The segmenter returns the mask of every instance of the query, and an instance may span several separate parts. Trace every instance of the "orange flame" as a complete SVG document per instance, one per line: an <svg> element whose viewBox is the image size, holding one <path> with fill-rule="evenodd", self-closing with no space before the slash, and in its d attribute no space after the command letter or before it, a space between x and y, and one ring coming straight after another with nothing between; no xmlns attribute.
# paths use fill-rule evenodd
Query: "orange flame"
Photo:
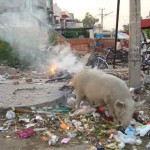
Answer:
<svg viewBox="0 0 150 150"><path fill-rule="evenodd" d="M52 75L56 74L57 68L55 65L51 65L50 69L49 69Z"/></svg>

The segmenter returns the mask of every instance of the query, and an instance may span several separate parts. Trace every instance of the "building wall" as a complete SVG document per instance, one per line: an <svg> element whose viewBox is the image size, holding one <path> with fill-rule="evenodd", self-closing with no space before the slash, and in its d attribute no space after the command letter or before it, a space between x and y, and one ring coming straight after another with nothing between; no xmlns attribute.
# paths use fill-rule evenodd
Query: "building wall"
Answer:
<svg viewBox="0 0 150 150"><path fill-rule="evenodd" d="M85 38L81 39L75 38L70 38L72 39L68 39L68 43L69 43L73 51L84 55L85 54L90 52L90 47L89 47L91 43L94 43L94 40L91 38Z"/></svg>

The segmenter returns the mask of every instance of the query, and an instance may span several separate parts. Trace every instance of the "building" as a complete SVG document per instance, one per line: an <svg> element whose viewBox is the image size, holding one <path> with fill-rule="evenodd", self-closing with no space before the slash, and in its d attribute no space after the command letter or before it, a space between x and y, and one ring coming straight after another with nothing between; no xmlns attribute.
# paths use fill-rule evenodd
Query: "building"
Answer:
<svg viewBox="0 0 150 150"><path fill-rule="evenodd" d="M0 18L5 15L5 18L6 16L6 13L10 13L10 14L12 17L10 22L12 22L13 26L17 26L19 25L17 24L14 25L13 22L17 22L15 17L14 19L13 16L15 12L19 14L19 13L22 14L22 18L19 20L23 20L27 21L31 19L33 19L33 17L32 15L36 16L37 18L45 22L47 22L51 24L53 24L53 0L8 0L6 1L0 1ZM4 23L7 19L8 18L6 18L5 21L3 20ZM15 16L16 18L16 15Z"/></svg>
<svg viewBox="0 0 150 150"><path fill-rule="evenodd" d="M145 18L147 19L142 19L141 22L141 29L150 29L150 18Z"/></svg>
<svg viewBox="0 0 150 150"><path fill-rule="evenodd" d="M143 32L144 36L147 40L148 41L150 41L150 39L148 39L146 32L147 29L150 29L150 16L149 18L143 19L141 21L141 28ZM143 36L142 35L142 37L143 37Z"/></svg>

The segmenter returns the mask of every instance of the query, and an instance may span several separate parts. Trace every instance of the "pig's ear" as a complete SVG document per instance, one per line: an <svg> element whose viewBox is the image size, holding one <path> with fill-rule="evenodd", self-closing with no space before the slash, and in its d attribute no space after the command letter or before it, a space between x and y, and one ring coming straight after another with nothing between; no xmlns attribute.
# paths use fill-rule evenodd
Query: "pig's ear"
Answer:
<svg viewBox="0 0 150 150"><path fill-rule="evenodd" d="M141 102L135 102L135 109L138 110L145 102L145 100Z"/></svg>
<svg viewBox="0 0 150 150"><path fill-rule="evenodd" d="M119 108L121 108L125 107L125 103L121 101L119 101L119 100L115 102L115 106Z"/></svg>

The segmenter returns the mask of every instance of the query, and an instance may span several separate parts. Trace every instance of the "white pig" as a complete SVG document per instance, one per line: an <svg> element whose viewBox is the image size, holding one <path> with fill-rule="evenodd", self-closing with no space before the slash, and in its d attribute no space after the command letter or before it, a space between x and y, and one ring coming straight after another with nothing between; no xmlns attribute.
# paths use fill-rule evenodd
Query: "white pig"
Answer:
<svg viewBox="0 0 150 150"><path fill-rule="evenodd" d="M135 102L132 98L130 91L127 86L125 82L119 78L109 74L107 74L99 70L91 69L83 69L74 76L73 81L73 85L75 89L75 92L77 101L77 105L78 109L82 100L87 100L92 107L96 107L105 106L108 108L109 114L113 116L115 122L119 122L125 127L127 127L130 123L133 114L135 110L141 106L144 102Z"/></svg>

